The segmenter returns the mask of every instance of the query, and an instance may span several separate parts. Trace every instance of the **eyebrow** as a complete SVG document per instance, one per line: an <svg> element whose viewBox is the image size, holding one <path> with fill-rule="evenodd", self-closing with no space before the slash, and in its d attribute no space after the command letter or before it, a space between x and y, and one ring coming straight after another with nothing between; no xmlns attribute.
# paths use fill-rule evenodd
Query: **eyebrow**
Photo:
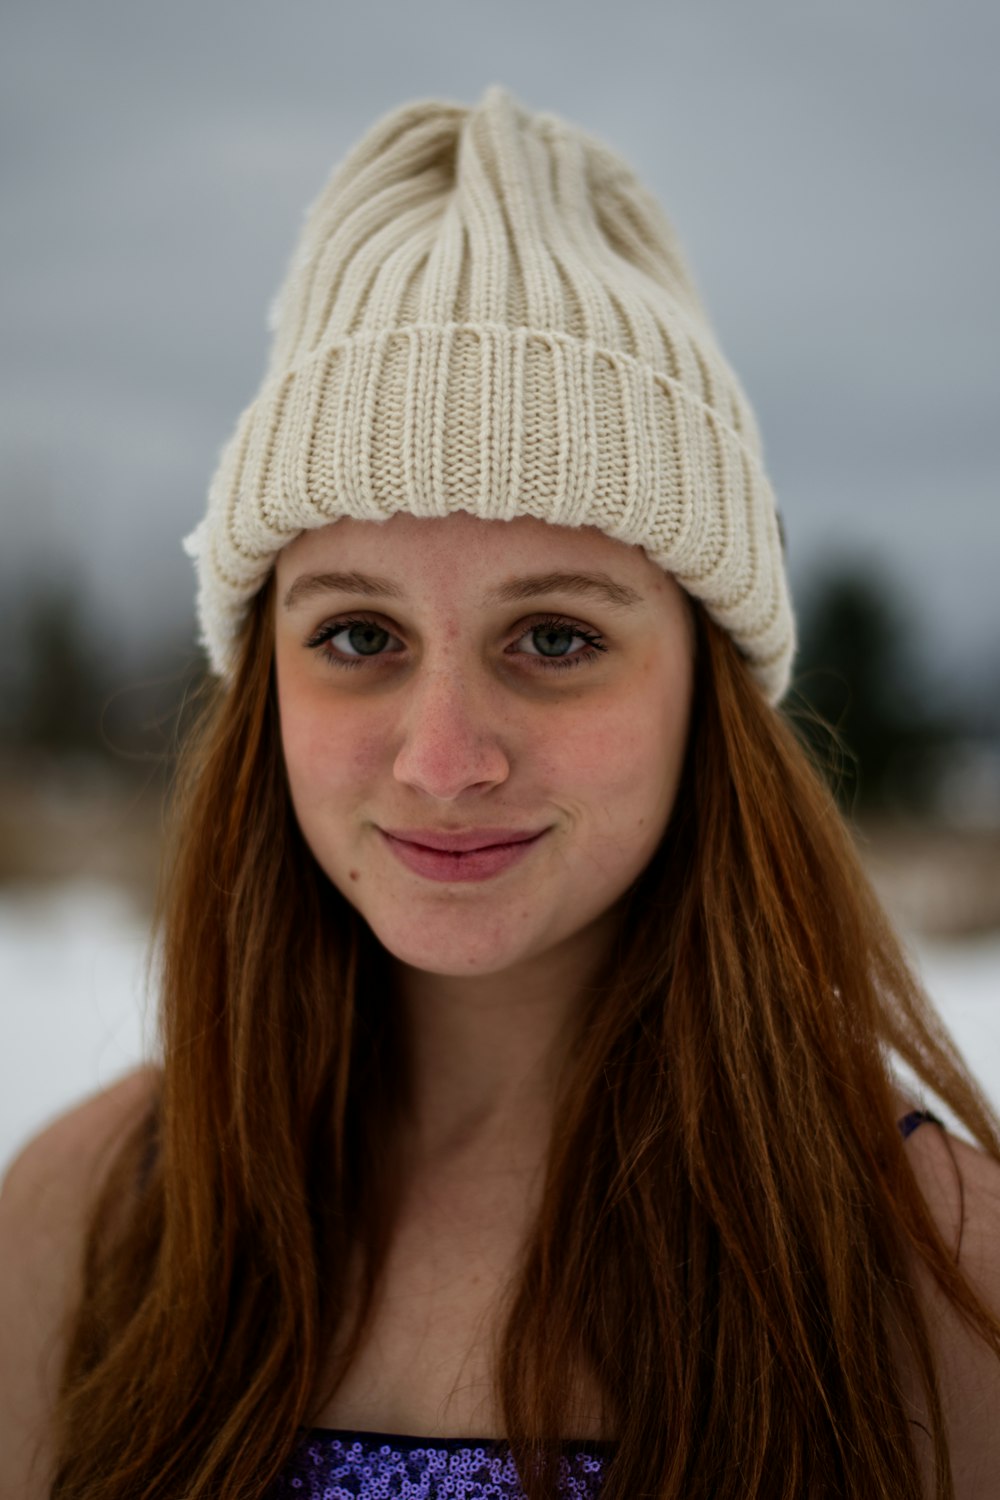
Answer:
<svg viewBox="0 0 1000 1500"><path fill-rule="evenodd" d="M487 592L483 600L484 606L502 603L519 602L545 594L558 593L593 599L622 610L644 603L644 597L636 590L602 573L544 572L512 579ZM283 600L284 609L289 609L304 599L322 593L341 592L373 598L406 599L405 592L390 579L352 571L306 574L293 581Z"/></svg>

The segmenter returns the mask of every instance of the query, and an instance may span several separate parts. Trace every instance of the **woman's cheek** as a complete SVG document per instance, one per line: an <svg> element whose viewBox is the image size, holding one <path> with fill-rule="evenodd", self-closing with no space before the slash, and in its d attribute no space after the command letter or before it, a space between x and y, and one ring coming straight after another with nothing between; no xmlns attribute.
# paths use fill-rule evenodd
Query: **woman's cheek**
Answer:
<svg viewBox="0 0 1000 1500"><path fill-rule="evenodd" d="M309 714L291 728L289 748L303 775L319 789L323 787L361 790L385 762L387 739L372 723L370 716L362 717L346 712Z"/></svg>

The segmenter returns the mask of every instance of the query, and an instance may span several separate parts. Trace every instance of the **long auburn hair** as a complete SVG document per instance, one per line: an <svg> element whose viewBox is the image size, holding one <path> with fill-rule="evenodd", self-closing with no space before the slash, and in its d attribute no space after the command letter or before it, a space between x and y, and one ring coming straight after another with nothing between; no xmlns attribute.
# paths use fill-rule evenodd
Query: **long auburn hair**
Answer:
<svg viewBox="0 0 1000 1500"><path fill-rule="evenodd" d="M738 1500L828 1494L910 1499L919 1492L917 1462L889 1348L889 1321L901 1330L927 1391L939 1497L953 1497L943 1416L928 1332L907 1266L914 1252L1000 1359L1000 1324L975 1296L928 1211L895 1126L892 1051L945 1103L991 1157L1000 1162L1000 1123L925 997L860 867L848 829L785 718L767 705L727 635L696 605L696 679L689 745L675 809L658 852L625 898L619 941L588 1001L558 1106L543 1198L509 1303L495 1374L499 1411L530 1500L555 1494L559 1441L573 1436L568 1371L583 1364L595 1374L615 1447L604 1481L604 1500ZM393 1159L389 1144L407 1074L392 1018L385 950L314 862L292 813L283 766L272 664L273 586L253 602L232 687L217 686L183 755L161 911L161 1070L154 1104L120 1148L89 1225L82 1301L73 1315L58 1407L55 1500L244 1500L265 1494L307 1421L324 1374L333 1390L365 1331L391 1226ZM363 1270L348 1299L348 1267Z"/></svg>

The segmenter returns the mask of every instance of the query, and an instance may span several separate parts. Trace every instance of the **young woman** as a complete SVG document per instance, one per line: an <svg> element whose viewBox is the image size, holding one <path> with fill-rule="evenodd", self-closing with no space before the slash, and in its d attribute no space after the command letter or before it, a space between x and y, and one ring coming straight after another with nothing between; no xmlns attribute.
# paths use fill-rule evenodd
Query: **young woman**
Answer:
<svg viewBox="0 0 1000 1500"><path fill-rule="evenodd" d="M664 215L621 158L554 115L532 115L497 85L473 108L427 100L391 112L346 158L312 208L274 313L271 368L224 452L195 538L202 628L216 683L183 757L162 911L162 1060L79 1107L35 1139L12 1168L0 1202L0 1493L74 1500L417 1496L865 1497L1000 1495L1000 1124L933 1014L859 868L850 837L779 709L795 647L778 521L749 404L720 352ZM954 1137L894 1083L895 1057L947 1104L978 1145Z"/></svg>

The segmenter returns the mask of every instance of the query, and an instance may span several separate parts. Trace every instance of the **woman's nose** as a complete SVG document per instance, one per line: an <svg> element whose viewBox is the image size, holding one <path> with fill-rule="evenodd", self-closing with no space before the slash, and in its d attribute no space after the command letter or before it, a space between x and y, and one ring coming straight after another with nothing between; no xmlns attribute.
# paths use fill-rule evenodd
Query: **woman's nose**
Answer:
<svg viewBox="0 0 1000 1500"><path fill-rule="evenodd" d="M460 671L443 668L429 675L420 683L413 686L399 720L394 772L396 779L430 796L449 801L474 786L483 788L504 782L509 774L510 766L496 684L473 685Z"/></svg>

